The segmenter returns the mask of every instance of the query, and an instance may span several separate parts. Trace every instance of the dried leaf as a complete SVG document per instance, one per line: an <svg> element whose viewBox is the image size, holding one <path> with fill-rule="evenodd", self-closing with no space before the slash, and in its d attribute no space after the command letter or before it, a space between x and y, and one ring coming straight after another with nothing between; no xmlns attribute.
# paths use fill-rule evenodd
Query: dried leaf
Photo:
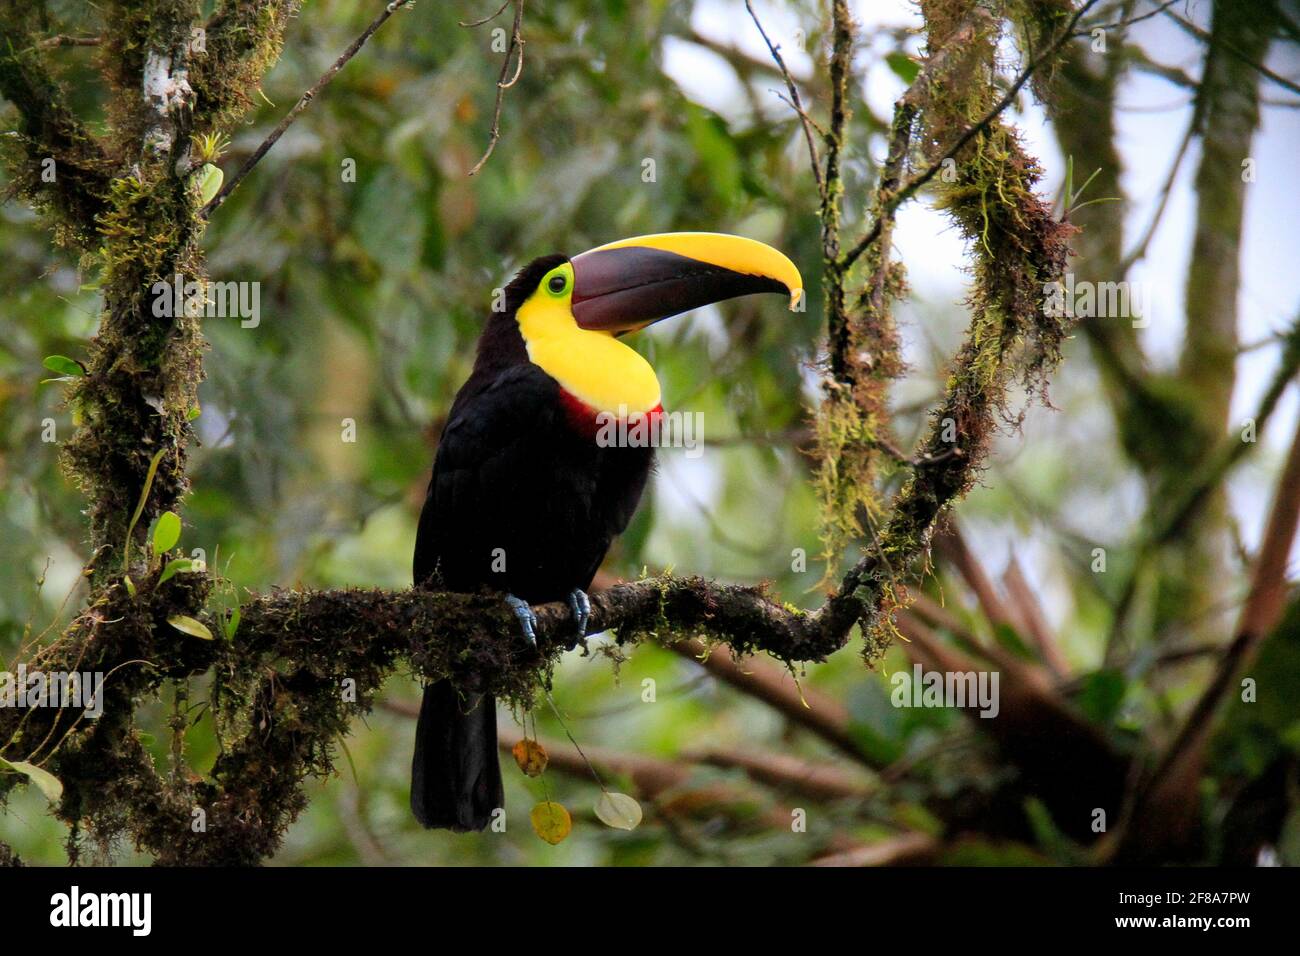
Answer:
<svg viewBox="0 0 1300 956"><path fill-rule="evenodd" d="M562 805L549 801L543 801L534 806L530 814L530 821L534 830L540 838L552 845L557 845L568 836L572 828L571 818L568 812Z"/></svg>
<svg viewBox="0 0 1300 956"><path fill-rule="evenodd" d="M594 807L596 816L609 827L631 831L642 821L643 814L640 803L627 794L612 792L603 792Z"/></svg>
<svg viewBox="0 0 1300 956"><path fill-rule="evenodd" d="M529 777L537 777L541 775L548 765L548 755L544 747L537 741L524 738L517 742L512 749L512 754L521 771Z"/></svg>

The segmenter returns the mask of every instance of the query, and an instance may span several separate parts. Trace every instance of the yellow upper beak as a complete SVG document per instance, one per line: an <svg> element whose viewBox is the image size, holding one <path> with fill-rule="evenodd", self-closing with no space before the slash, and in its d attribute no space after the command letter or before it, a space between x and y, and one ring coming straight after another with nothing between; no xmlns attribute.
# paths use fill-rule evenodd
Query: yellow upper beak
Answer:
<svg viewBox="0 0 1300 956"><path fill-rule="evenodd" d="M790 309L797 309L804 293L801 275L789 258L769 245L747 238L717 233L683 232L641 236L612 242L580 254L571 260L574 272L573 314L580 327L616 332L628 331L701 306L750 293L780 291L790 296Z"/></svg>

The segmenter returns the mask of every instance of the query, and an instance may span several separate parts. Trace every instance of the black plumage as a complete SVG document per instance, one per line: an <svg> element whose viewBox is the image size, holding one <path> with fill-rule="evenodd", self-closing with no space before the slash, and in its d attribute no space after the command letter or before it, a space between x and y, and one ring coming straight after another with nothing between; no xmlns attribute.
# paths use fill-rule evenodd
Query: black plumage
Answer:
<svg viewBox="0 0 1300 956"><path fill-rule="evenodd" d="M491 315L480 339L473 372L456 397L439 444L427 498L419 523L413 566L415 584L465 592L488 589L514 595L531 604L565 600L575 588L588 588L613 538L626 527L642 495L653 460L652 447L599 447L593 431L579 428L558 382L530 360L514 314L546 274L566 259L549 255L530 264L506 287L504 311ZM489 695L466 701L444 680L425 689L412 768L411 808L425 827L463 831L483 829L504 800L497 751L495 702Z"/></svg>

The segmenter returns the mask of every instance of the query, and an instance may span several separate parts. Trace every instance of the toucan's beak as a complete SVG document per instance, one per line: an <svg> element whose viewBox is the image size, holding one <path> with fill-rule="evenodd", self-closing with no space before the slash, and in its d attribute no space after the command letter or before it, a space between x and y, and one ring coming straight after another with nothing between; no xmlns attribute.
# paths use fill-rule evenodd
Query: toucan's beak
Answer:
<svg viewBox="0 0 1300 956"><path fill-rule="evenodd" d="M685 232L643 236L614 242L580 254L571 260L574 274L572 313L579 327L621 334L702 306L751 293L776 292L790 295L790 309L797 309L803 295L802 281L796 266L782 252L754 240L725 234Z"/></svg>

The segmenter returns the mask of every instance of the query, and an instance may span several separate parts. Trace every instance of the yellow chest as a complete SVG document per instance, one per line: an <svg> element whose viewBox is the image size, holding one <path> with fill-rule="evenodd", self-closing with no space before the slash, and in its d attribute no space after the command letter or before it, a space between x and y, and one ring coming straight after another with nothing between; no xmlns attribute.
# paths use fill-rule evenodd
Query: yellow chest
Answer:
<svg viewBox="0 0 1300 956"><path fill-rule="evenodd" d="M652 366L637 352L608 333L586 330L577 326L567 308L558 303L530 300L519 308L517 319L530 360L558 381L563 389L598 412L641 414L657 408L661 401L660 385Z"/></svg>

